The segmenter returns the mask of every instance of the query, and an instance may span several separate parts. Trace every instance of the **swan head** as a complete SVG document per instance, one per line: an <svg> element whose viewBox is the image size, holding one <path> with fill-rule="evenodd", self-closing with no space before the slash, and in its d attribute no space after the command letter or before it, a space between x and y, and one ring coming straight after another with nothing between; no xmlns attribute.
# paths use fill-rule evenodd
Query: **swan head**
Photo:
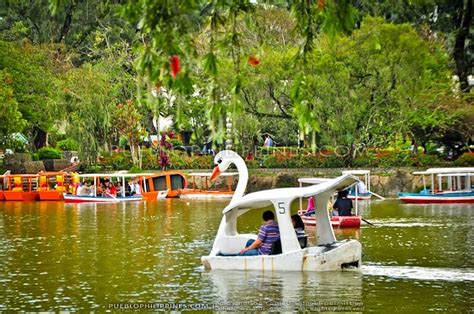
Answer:
<svg viewBox="0 0 474 314"><path fill-rule="evenodd" d="M225 150L221 151L215 156L214 161L215 167L213 171L210 179L213 181L217 179L217 178L221 173L226 171L233 162L234 164L236 160L241 158L237 153L231 150Z"/></svg>

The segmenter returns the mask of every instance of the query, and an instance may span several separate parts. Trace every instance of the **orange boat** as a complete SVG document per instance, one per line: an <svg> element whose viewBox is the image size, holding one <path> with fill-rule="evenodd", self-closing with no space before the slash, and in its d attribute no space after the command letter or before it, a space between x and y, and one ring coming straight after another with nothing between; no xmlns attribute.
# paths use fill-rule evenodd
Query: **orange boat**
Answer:
<svg viewBox="0 0 474 314"><path fill-rule="evenodd" d="M64 172L38 172L39 178L39 183L38 192L40 201L63 201L64 197L63 195L67 190L67 186L65 186L65 180L69 179L67 183L70 184L70 179L68 174Z"/></svg>
<svg viewBox="0 0 474 314"><path fill-rule="evenodd" d="M0 201L4 201L4 191L6 188L5 181L5 177L4 175L0 175Z"/></svg>
<svg viewBox="0 0 474 314"><path fill-rule="evenodd" d="M238 176L238 173L223 173L219 175L226 178L226 182L219 187L210 182L210 179L213 173L193 173L189 174L192 178L192 188L186 189L188 188L183 189L180 196L181 198L196 199L228 199L233 197L234 191L232 188L234 180L234 177Z"/></svg>
<svg viewBox="0 0 474 314"><path fill-rule="evenodd" d="M35 201L39 200L39 195L36 190L38 186L38 175L23 174L23 175L18 174L16 175L4 175L4 187L6 182L6 185L9 187L3 191L4 201Z"/></svg>
<svg viewBox="0 0 474 314"><path fill-rule="evenodd" d="M146 175L141 177L141 181L142 195L145 200L155 200L159 198L176 198L180 196L182 190L187 188L188 183L184 175L179 172L174 171L172 172L166 172L159 174Z"/></svg>

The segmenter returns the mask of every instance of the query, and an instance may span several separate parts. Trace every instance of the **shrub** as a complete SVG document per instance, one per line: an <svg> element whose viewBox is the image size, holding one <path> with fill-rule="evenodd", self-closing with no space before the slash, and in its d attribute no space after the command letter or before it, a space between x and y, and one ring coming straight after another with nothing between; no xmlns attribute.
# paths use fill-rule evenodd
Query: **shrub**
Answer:
<svg viewBox="0 0 474 314"><path fill-rule="evenodd" d="M193 157L194 161L194 168L197 169L210 169L214 168L214 157L210 155L207 155L203 156L195 156Z"/></svg>
<svg viewBox="0 0 474 314"><path fill-rule="evenodd" d="M260 165L259 161L254 159L255 160L246 160L245 162L248 168L259 168L260 166Z"/></svg>
<svg viewBox="0 0 474 314"><path fill-rule="evenodd" d="M109 154L105 154L101 157L100 162L99 164L103 167L107 169L116 170L130 169L133 165L131 157L130 152L126 151L117 153Z"/></svg>
<svg viewBox="0 0 474 314"><path fill-rule="evenodd" d="M60 159L61 157L61 153L58 149L50 147L44 147L38 150L38 156L40 160L51 159Z"/></svg>
<svg viewBox="0 0 474 314"><path fill-rule="evenodd" d="M39 156L38 153L33 153L31 154L32 160L33 161L38 161L39 160Z"/></svg>
<svg viewBox="0 0 474 314"><path fill-rule="evenodd" d="M170 142L173 146L174 148L179 147L183 145L183 142L177 139L171 139Z"/></svg>
<svg viewBox="0 0 474 314"><path fill-rule="evenodd" d="M375 155L368 152L364 154L355 158L353 165L355 167L378 167L379 165L379 159L377 159Z"/></svg>
<svg viewBox="0 0 474 314"><path fill-rule="evenodd" d="M322 168L337 168L344 167L345 165L343 158L339 157L335 155L330 155L329 157L325 158L322 160L322 164L319 166Z"/></svg>
<svg viewBox="0 0 474 314"><path fill-rule="evenodd" d="M134 165L129 169L129 173L139 173L143 171L138 167Z"/></svg>
<svg viewBox="0 0 474 314"><path fill-rule="evenodd" d="M97 164L89 164L85 165L83 164L80 169L82 172L87 173L99 173L103 171L103 167L101 165Z"/></svg>
<svg viewBox="0 0 474 314"><path fill-rule="evenodd" d="M379 168L380 167L391 167L410 166L412 163L411 156L409 151L383 151L385 152L377 153L376 156Z"/></svg>
<svg viewBox="0 0 474 314"><path fill-rule="evenodd" d="M465 153L453 162L454 164L454 165L462 167L473 167L474 165L474 152L468 152L466 153Z"/></svg>
<svg viewBox="0 0 474 314"><path fill-rule="evenodd" d="M420 154L411 158L411 166L420 167L433 167L442 166L446 164L446 161L445 161L441 159L436 155L428 154Z"/></svg>
<svg viewBox="0 0 474 314"><path fill-rule="evenodd" d="M77 151L79 147L79 146L78 142L71 138L70 138L59 141L56 146L56 147L62 150L63 151Z"/></svg>

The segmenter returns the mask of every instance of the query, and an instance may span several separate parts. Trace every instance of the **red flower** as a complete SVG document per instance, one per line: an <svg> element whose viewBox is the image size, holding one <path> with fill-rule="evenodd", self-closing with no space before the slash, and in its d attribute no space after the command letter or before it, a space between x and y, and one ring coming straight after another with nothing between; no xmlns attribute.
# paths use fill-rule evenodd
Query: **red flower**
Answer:
<svg viewBox="0 0 474 314"><path fill-rule="evenodd" d="M318 8L321 10L323 10L325 5L325 0L318 0Z"/></svg>
<svg viewBox="0 0 474 314"><path fill-rule="evenodd" d="M174 55L170 58L171 74L174 80L180 71L181 70L179 57L176 55Z"/></svg>
<svg viewBox="0 0 474 314"><path fill-rule="evenodd" d="M260 59L259 59L254 55L253 55L248 58L248 64L255 67L256 66L260 64Z"/></svg>

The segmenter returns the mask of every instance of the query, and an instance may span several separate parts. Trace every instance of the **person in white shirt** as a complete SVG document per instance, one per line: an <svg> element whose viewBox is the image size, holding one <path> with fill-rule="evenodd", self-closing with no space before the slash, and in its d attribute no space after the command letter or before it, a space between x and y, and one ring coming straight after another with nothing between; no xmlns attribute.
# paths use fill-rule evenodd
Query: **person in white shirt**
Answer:
<svg viewBox="0 0 474 314"><path fill-rule="evenodd" d="M79 186L76 191L76 195L80 196L85 194L85 188L83 183L81 182L80 181Z"/></svg>
<svg viewBox="0 0 474 314"><path fill-rule="evenodd" d="M366 185L361 181L360 180L357 184L357 190L359 194L366 194L368 192L367 189Z"/></svg>
<svg viewBox="0 0 474 314"><path fill-rule="evenodd" d="M134 181L133 186L132 196L133 194L137 195L141 195L141 188L138 182L139 181Z"/></svg>

